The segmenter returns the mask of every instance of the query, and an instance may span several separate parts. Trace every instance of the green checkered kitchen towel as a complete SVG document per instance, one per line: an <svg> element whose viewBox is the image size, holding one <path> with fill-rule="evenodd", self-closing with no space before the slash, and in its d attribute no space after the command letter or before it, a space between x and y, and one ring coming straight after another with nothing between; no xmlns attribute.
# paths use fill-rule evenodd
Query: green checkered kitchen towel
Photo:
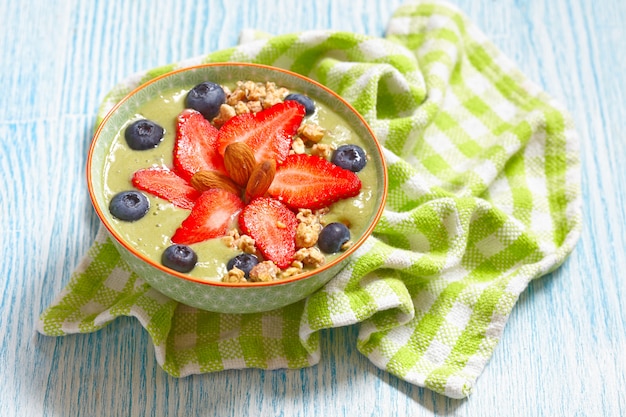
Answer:
<svg viewBox="0 0 626 417"><path fill-rule="evenodd" d="M319 362L319 330L360 323L357 348L377 366L407 381L457 399L469 395L500 337L510 312L529 281L556 269L573 249L581 230L580 169L576 135L569 115L517 69L460 11L443 2L421 1L404 4L392 16L385 38L333 31L309 31L272 37L254 35L236 47L138 74L116 87L101 105L100 117L130 90L145 81L170 70L202 62L235 61L260 63L286 68L319 81L346 98L366 118L383 145L390 175L388 204L375 234L332 281L306 300L272 312L246 315L226 315L197 310L168 299L141 280L122 262L103 229L57 300L40 316L39 331L50 336L95 331L121 315L136 317L152 336L159 364L174 377L248 366L267 369L308 367Z"/></svg>

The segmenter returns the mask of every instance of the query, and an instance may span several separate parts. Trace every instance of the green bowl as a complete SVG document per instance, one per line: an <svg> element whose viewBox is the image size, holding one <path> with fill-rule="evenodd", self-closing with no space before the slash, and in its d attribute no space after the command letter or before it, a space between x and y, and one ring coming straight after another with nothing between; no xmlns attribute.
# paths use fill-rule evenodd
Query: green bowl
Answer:
<svg viewBox="0 0 626 417"><path fill-rule="evenodd" d="M338 273L350 257L370 236L383 211L387 190L387 173L381 147L370 128L358 112L342 98L321 84L295 73L281 69L262 65L241 63L219 63L195 66L169 72L142 85L126 96L106 115L94 136L89 152L87 164L87 181L91 200L97 214L109 233L122 258L132 270L160 292L184 304L210 311L225 313L251 313L276 309L303 299L319 289ZM268 81L305 94L331 109L344 120L365 143L370 160L368 164L374 164L378 183L375 204L364 233L353 237L353 245L334 259L317 269L283 280L261 283L231 283L208 281L169 269L143 255L117 231L104 196L104 167L112 142L122 127L135 116L140 106L164 90L197 84L208 80L222 84L232 84L239 80Z"/></svg>

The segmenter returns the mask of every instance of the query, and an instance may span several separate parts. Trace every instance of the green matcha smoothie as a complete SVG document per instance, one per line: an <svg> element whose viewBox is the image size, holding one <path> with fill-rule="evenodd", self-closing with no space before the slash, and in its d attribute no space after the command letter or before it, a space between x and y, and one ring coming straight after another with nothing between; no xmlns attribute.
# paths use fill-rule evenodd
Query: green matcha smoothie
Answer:
<svg viewBox="0 0 626 417"><path fill-rule="evenodd" d="M185 96L193 84L186 88L179 88L166 91L140 107L135 117L129 121L118 133L112 143L104 168L104 197L108 202L117 192L134 189L131 180L134 172L142 168L157 167L172 168L177 119L178 114L184 109ZM176 207L166 200L144 193L150 201L149 213L135 222L125 222L112 217L111 222L120 235L140 252L157 263L161 263L161 256L164 250L173 243L169 240L183 220L189 215L190 211ZM369 162L358 174L363 186L358 196L331 204L329 213L324 216L324 223L341 222L349 226L352 240L357 240L366 229L375 210L378 188L375 165ZM199 257L195 268L188 275L211 281L219 281L227 273L226 262L241 252L226 245L221 238L217 238L190 245ZM320 143L336 146L344 144L355 144L361 146L367 153L373 151L347 124L343 119L322 103L316 102L316 113L305 118L304 122L315 123L328 131ZM148 119L157 123L165 129L164 139L156 148L138 151L129 148L124 138L124 129L133 121L142 118ZM325 255L327 262L340 255Z"/></svg>

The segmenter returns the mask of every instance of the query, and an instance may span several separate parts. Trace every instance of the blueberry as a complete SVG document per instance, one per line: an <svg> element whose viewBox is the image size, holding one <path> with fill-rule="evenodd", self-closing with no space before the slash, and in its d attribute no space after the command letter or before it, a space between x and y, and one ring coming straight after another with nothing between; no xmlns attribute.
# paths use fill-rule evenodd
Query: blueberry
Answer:
<svg viewBox="0 0 626 417"><path fill-rule="evenodd" d="M284 101L291 100L296 101L303 105L305 108L306 115L312 115L315 111L315 105L312 99L305 95L296 93L291 93L286 96Z"/></svg>
<svg viewBox="0 0 626 417"><path fill-rule="evenodd" d="M197 255L193 249L186 245L179 244L175 244L170 246L163 252L161 260L163 265L176 271L185 273L190 271L195 267L198 258Z"/></svg>
<svg viewBox="0 0 626 417"><path fill-rule="evenodd" d="M236 267L244 272L246 278L249 278L250 271L253 267L259 263L258 259L255 255L244 253L239 255L238 255L228 261L227 265L227 269L230 270Z"/></svg>
<svg viewBox="0 0 626 417"><path fill-rule="evenodd" d="M186 107L197 110L208 120L210 120L217 116L221 105L225 103L226 97L224 90L221 86L212 82L207 81L193 87L188 93L186 97L185 104Z"/></svg>
<svg viewBox="0 0 626 417"><path fill-rule="evenodd" d="M145 119L141 119L134 122L127 127L125 131L125 139L131 149L138 150L144 150L154 148L162 141L164 134L164 130L161 126L150 120Z"/></svg>
<svg viewBox="0 0 626 417"><path fill-rule="evenodd" d="M350 232L347 226L342 223L334 222L325 226L320 233L318 239L318 246L321 251L328 254L339 252L344 244L350 240Z"/></svg>
<svg viewBox="0 0 626 417"><path fill-rule="evenodd" d="M109 204L109 210L113 216L121 220L128 221L135 221L145 216L149 209L150 205L149 201L145 195L140 192L133 190L128 191L122 191L113 196Z"/></svg>
<svg viewBox="0 0 626 417"><path fill-rule="evenodd" d="M364 150L359 146L351 144L339 146L333 153L331 160L331 162L340 167L355 172L361 171L365 166L367 162L366 156Z"/></svg>

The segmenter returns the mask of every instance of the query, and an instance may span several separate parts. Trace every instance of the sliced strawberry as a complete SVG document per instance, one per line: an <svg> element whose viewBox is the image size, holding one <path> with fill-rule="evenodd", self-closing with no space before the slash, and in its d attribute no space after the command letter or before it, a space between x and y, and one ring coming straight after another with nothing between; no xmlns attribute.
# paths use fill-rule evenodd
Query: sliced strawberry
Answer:
<svg viewBox="0 0 626 417"><path fill-rule="evenodd" d="M221 155L217 153L216 147L218 134L218 130L197 111L190 109L185 109L179 114L178 119L175 145L174 150L174 167L178 174L188 181L197 171L218 171L222 173L226 173Z"/></svg>
<svg viewBox="0 0 626 417"><path fill-rule="evenodd" d="M182 178L174 172L165 168L149 168L136 171L132 178L132 184L139 189L166 200L183 209L191 209L194 205L196 199L200 196L199 192L188 184L186 180Z"/></svg>
<svg viewBox="0 0 626 417"><path fill-rule="evenodd" d="M278 167L273 181L268 191L269 195L281 201L291 208L297 208L320 209L342 199L356 196L361 190L361 182L358 176L351 171L341 168L318 156L309 156L305 154L294 154L287 157L283 163Z"/></svg>
<svg viewBox="0 0 626 417"><path fill-rule="evenodd" d="M227 145L234 142L241 141L246 142L253 150L258 163L268 159L275 159L277 163L282 162L288 154L291 147L292 140L305 114L305 107L296 101L289 100L278 104L256 113L246 113L235 116L226 122L219 131L218 140L218 151L222 156Z"/></svg>
<svg viewBox="0 0 626 417"><path fill-rule="evenodd" d="M254 239L257 247L265 259L273 261L280 268L286 268L292 263L295 252L295 239L298 222L294 213L282 203L274 199L266 197L260 197L255 199L242 210L239 219L239 225L242 231Z"/></svg>
<svg viewBox="0 0 626 417"><path fill-rule="evenodd" d="M197 200L188 217L184 220L171 238L174 243L187 245L226 235L227 232L230 227L236 225L235 220L240 211L244 206L243 202L234 194L225 190L217 188L213 188L203 192Z"/></svg>

